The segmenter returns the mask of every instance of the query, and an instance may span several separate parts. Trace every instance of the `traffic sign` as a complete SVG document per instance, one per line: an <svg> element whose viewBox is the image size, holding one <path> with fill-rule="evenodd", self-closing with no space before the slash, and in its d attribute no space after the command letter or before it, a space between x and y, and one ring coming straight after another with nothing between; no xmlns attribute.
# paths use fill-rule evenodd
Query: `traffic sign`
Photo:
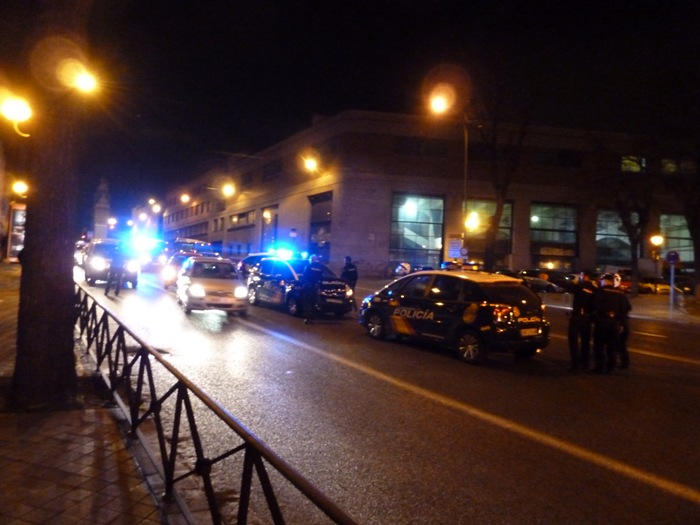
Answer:
<svg viewBox="0 0 700 525"><path fill-rule="evenodd" d="M666 256L666 261L670 264L674 265L680 262L680 257L677 251L669 251Z"/></svg>

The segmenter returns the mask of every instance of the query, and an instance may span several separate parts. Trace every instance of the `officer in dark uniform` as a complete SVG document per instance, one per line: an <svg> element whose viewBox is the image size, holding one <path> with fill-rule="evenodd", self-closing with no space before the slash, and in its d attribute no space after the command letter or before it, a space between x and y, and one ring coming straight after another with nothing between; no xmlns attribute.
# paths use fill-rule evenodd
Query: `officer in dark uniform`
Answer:
<svg viewBox="0 0 700 525"><path fill-rule="evenodd" d="M358 271L356 265L352 262L352 258L349 256L345 256L345 264L342 269L341 274L341 278L346 280L353 293L353 310L357 312L357 305L355 295L355 289L358 279Z"/></svg>
<svg viewBox="0 0 700 525"><path fill-rule="evenodd" d="M302 301L305 320L305 324L312 324L316 314L316 305L318 298L318 289L323 277L324 269L317 255L312 255L309 260L309 263L306 267L301 278L302 292Z"/></svg>
<svg viewBox="0 0 700 525"><path fill-rule="evenodd" d="M614 276L614 286L615 290L622 294L625 299L627 311L621 322L622 326L617 353L620 363L620 368L625 369L629 368L629 354L627 345L627 341L629 336L629 313L632 308L628 298L621 289L621 277L617 272Z"/></svg>
<svg viewBox="0 0 700 525"><path fill-rule="evenodd" d="M573 297L572 310L569 317L568 334L568 339L570 354L570 372L576 372L581 369L588 370L590 362L592 327L595 305L595 298L596 288L591 281L591 274L587 270L580 273L578 284L572 289Z"/></svg>
<svg viewBox="0 0 700 525"><path fill-rule="evenodd" d="M629 303L626 296L614 289L614 276L610 274L604 274L601 279L599 288L596 293L594 302L595 308L594 346L595 366L592 373L608 373L614 370L616 362L616 354L619 348L623 324L623 320L629 312Z"/></svg>
<svg viewBox="0 0 700 525"><path fill-rule="evenodd" d="M125 268L126 261L124 256L122 244L119 244L115 246L108 273L107 282L105 290L105 295L108 295L110 288L114 288L116 297L119 295L122 284Z"/></svg>

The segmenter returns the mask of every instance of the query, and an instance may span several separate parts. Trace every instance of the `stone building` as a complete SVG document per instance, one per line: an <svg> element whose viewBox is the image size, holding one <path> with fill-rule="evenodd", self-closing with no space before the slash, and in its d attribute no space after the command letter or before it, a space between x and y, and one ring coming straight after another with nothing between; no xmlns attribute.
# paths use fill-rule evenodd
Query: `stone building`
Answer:
<svg viewBox="0 0 700 525"><path fill-rule="evenodd" d="M570 271L607 265L626 266L630 260L629 240L623 232L613 199L605 192L606 180L636 160L633 143L628 135L531 126L521 135L518 126L502 126L498 131L458 121L437 121L435 117L351 111L317 121L310 127L252 156L236 156L232 162L194 178L185 186L169 190L163 216L163 233L166 240L184 237L208 241L225 256L240 258L250 253L282 248L321 255L332 267L339 268L345 255L351 255L364 276L389 274L399 262L435 266L448 259L483 262L485 229L497 206L494 181L509 177L494 250L496 265L513 269L547 267ZM659 193L653 207L648 234L666 234L670 248L692 257L692 248L682 215L672 200ZM650 249L646 242L639 251L642 261L649 257ZM233 195L220 192L227 183L235 188ZM492 157L492 144L498 144L499 157ZM495 131L498 139L491 142L487 138Z"/></svg>

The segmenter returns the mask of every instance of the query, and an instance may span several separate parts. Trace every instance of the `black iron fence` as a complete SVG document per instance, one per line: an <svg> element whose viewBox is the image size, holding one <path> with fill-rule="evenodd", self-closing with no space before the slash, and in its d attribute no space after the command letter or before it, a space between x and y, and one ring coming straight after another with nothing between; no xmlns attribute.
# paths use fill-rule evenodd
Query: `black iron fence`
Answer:
<svg viewBox="0 0 700 525"><path fill-rule="evenodd" d="M219 524L232 520L241 525L248 523L252 503L256 509L266 508L274 524L285 524L282 508L292 506L281 504L276 490L277 482L296 488L292 492L307 505L311 503L327 521L342 524L356 523L352 518L246 428L163 358L161 354L139 338L103 307L83 288L76 284L76 301L79 309L78 328L88 351L96 363L96 369L103 377L116 401L125 413L132 435L136 436L142 427L148 425L157 441L157 453L153 454L165 488L164 498L171 499L182 481L195 479L204 493L212 523ZM221 423L226 435L206 438L198 426L202 411L209 411ZM232 504L230 497L222 497L231 487L218 487L219 483L234 486L236 504ZM189 459L185 460L180 453L184 440L189 448ZM236 457L238 461L224 461Z"/></svg>

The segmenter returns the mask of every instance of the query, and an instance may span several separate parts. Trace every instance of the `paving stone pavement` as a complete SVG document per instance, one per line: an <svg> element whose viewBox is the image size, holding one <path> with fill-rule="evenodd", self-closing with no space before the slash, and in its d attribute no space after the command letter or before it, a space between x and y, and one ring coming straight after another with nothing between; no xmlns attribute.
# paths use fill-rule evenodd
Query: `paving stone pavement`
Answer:
<svg viewBox="0 0 700 525"><path fill-rule="evenodd" d="M153 467L135 462L136 445L127 440L122 430L124 421L119 410L95 393L94 379L88 371L88 365L78 356L80 395L75 408L68 410L13 412L7 404L15 361L20 269L19 265L2 262L0 268L0 521L4 525L25 524L155 524L185 522L161 505L156 486L147 481L153 478Z"/></svg>

